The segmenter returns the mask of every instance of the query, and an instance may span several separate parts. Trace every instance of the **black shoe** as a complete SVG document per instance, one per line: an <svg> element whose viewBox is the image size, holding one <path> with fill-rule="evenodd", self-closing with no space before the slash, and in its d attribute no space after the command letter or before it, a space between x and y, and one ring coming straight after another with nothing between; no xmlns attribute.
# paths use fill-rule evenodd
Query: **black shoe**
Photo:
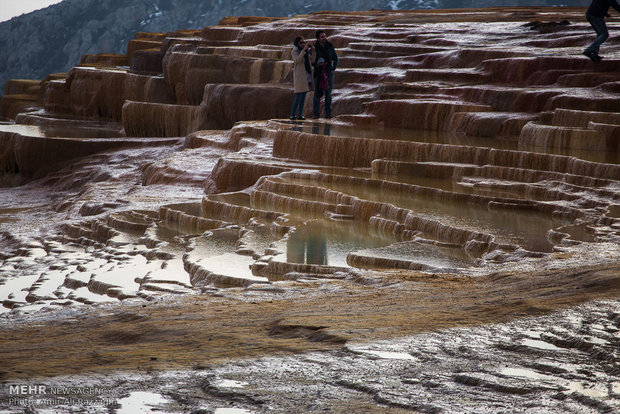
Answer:
<svg viewBox="0 0 620 414"><path fill-rule="evenodd" d="M297 117L297 120L305 120L306 118L305 117L300 115L300 116Z"/></svg>
<svg viewBox="0 0 620 414"><path fill-rule="evenodd" d="M594 62L599 62L602 58L602 57L592 51L587 50L583 52L583 55L587 56L589 58Z"/></svg>

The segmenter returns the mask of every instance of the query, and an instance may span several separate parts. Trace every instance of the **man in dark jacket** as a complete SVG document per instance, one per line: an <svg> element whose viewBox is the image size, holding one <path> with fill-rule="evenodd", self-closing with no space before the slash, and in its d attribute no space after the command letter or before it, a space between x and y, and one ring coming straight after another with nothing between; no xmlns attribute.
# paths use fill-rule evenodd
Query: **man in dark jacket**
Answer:
<svg viewBox="0 0 620 414"><path fill-rule="evenodd" d="M315 91L313 101L313 110L314 118L318 119L320 115L320 101L323 95L325 95L325 114L326 118L332 118L332 92L334 80L334 72L338 64L338 57L334 47L328 40L324 30L317 30L316 34L314 71Z"/></svg>
<svg viewBox="0 0 620 414"><path fill-rule="evenodd" d="M593 0L586 12L586 17L596 32L597 36L593 43L582 53L596 63L603 58L599 55L599 48L604 41L608 39L609 35L605 21L605 17L610 17L608 11L611 6L617 11L620 12L620 6L616 0Z"/></svg>

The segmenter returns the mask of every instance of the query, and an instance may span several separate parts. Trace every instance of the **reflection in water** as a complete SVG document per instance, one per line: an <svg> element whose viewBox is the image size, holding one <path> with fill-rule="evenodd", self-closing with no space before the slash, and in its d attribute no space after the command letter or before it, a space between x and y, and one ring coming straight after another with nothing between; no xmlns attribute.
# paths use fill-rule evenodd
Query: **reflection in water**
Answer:
<svg viewBox="0 0 620 414"><path fill-rule="evenodd" d="M292 121L286 121L292 125L290 129L291 131L302 132L303 132L303 127L302 129L303 122L291 120Z"/></svg>
<svg viewBox="0 0 620 414"><path fill-rule="evenodd" d="M292 125L290 128L291 131L302 132L310 132L317 135L324 135L328 136L332 135L332 125L328 123L312 122L311 127L312 128L308 128L308 125L303 122L299 121L287 121ZM324 127L321 130L321 125Z"/></svg>
<svg viewBox="0 0 620 414"><path fill-rule="evenodd" d="M300 132L310 132L316 135L321 135L332 136L332 124L326 123L312 122L311 127L312 128L308 128L308 126L302 122L298 122L292 121L293 126L289 130ZM335 134L340 135L347 136L347 134ZM321 125L324 127L321 129Z"/></svg>
<svg viewBox="0 0 620 414"><path fill-rule="evenodd" d="M287 241L287 262L292 263L328 265L326 235L318 228L310 227L293 233Z"/></svg>
<svg viewBox="0 0 620 414"><path fill-rule="evenodd" d="M320 127L321 124L317 122L313 122L312 127L312 134L317 134L315 135L321 134ZM322 133L323 135L330 136L331 134L331 124L325 122L324 127Z"/></svg>

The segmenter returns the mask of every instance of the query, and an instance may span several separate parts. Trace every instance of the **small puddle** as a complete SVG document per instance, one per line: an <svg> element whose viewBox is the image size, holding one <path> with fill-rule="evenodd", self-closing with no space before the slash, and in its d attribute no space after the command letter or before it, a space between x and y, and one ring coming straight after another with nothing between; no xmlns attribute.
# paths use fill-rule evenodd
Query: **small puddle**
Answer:
<svg viewBox="0 0 620 414"><path fill-rule="evenodd" d="M557 351L561 351L562 349L554 345L547 342L540 340L536 340L530 339L522 342L523 345L530 347L539 349Z"/></svg>
<svg viewBox="0 0 620 414"><path fill-rule="evenodd" d="M533 370L521 368L505 368L500 371L500 374L507 376L513 376L537 380L553 381L557 381L557 378L552 376L538 373Z"/></svg>
<svg viewBox="0 0 620 414"><path fill-rule="evenodd" d="M133 414L142 413L165 412L156 407L157 406L168 402L169 401L159 394L148 392L133 392L127 397L120 399L116 402L122 406L114 412L118 414Z"/></svg>
<svg viewBox="0 0 620 414"><path fill-rule="evenodd" d="M101 303L108 302L117 301L118 299L112 297L91 292L87 287L81 287L74 290L67 295L66 299L70 299L87 304L92 303Z"/></svg>
<svg viewBox="0 0 620 414"><path fill-rule="evenodd" d="M214 414L253 414L254 412L249 410L236 408L216 408Z"/></svg>
<svg viewBox="0 0 620 414"><path fill-rule="evenodd" d="M238 229L216 229L193 239L193 250L187 254L186 261L200 265L203 268L214 274L231 278L250 280L254 282L267 282L268 278L253 276L251 266L256 262L252 257L235 253L240 235Z"/></svg>
<svg viewBox="0 0 620 414"><path fill-rule="evenodd" d="M268 278L255 276L251 273L251 266L256 262L252 257L239 255L235 253L227 253L221 255L199 260L196 262L209 271L217 275L250 280L256 282L267 282Z"/></svg>
<svg viewBox="0 0 620 414"><path fill-rule="evenodd" d="M193 239L192 251L190 253L191 256L206 258L220 255L235 251L240 236L238 230L221 229L217 229L207 233L203 236L199 236Z"/></svg>
<svg viewBox="0 0 620 414"><path fill-rule="evenodd" d="M10 299L19 302L24 301L28 293L26 290L35 282L39 279L40 275L38 274L32 274L28 275L21 275L17 277L13 277L6 279L0 283L0 301Z"/></svg>
<svg viewBox="0 0 620 414"><path fill-rule="evenodd" d="M146 267L146 259L141 256L136 256L121 265L109 264L102 268L92 275L91 280L108 285L112 285L121 289L124 293L135 294L139 288L139 284L134 279L144 277L148 271ZM107 293L103 292L96 292L104 295Z"/></svg>
<svg viewBox="0 0 620 414"><path fill-rule="evenodd" d="M224 379L215 383L215 386L223 388L243 388L247 386L249 384L246 382L238 381L234 380Z"/></svg>
<svg viewBox="0 0 620 414"><path fill-rule="evenodd" d="M605 384L595 384L591 385L580 382L570 382L567 386L569 392L576 392L583 395L594 398L606 398L610 395Z"/></svg>
<svg viewBox="0 0 620 414"><path fill-rule="evenodd" d="M36 287L35 286L31 287L31 292L35 295L39 297L48 297L52 296L57 289L63 285L65 279L66 271L50 271L45 273L40 277ZM75 269L74 265L71 269Z"/></svg>

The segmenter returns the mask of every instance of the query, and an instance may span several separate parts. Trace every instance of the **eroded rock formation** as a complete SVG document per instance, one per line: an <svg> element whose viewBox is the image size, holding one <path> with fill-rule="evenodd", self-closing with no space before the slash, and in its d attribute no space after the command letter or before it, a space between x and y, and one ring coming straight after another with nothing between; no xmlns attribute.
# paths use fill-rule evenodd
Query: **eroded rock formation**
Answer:
<svg viewBox="0 0 620 414"><path fill-rule="evenodd" d="M616 254L612 247L620 241L620 154L620 87L618 47L612 40L604 45L607 58L595 65L580 54L593 35L581 8L499 9L340 13L326 12L282 18L226 18L217 26L166 33L138 33L128 45L126 55L87 55L69 73L52 75L44 81L10 81L1 102L2 116L18 122L0 125L0 170L4 184L20 184L66 165L71 159L124 147L170 147L165 159L143 161L139 168L141 186L186 186L206 191L201 200L191 197L137 211L128 200L94 202L84 195L96 189L84 189L74 200L56 206L58 211L75 211L77 221L63 226L61 239L111 254L127 255L127 244L142 246L133 253L184 271L187 277L171 280L144 275L129 287L94 279L84 280L79 268L65 276L64 288L80 289L117 298L145 295L143 291L169 290L169 282L183 287L238 286L309 277L340 277L353 269L399 269L469 274L485 267L517 262L535 266L538 260L572 256L575 248L592 244ZM311 39L316 28L326 28L341 58L335 79L333 120L285 121L292 99L290 43L297 34ZM6 307L20 306L18 299L5 299ZM36 302L40 296L32 292L25 301ZM163 237L164 229L181 234ZM118 182L128 174L111 174Z"/></svg>

